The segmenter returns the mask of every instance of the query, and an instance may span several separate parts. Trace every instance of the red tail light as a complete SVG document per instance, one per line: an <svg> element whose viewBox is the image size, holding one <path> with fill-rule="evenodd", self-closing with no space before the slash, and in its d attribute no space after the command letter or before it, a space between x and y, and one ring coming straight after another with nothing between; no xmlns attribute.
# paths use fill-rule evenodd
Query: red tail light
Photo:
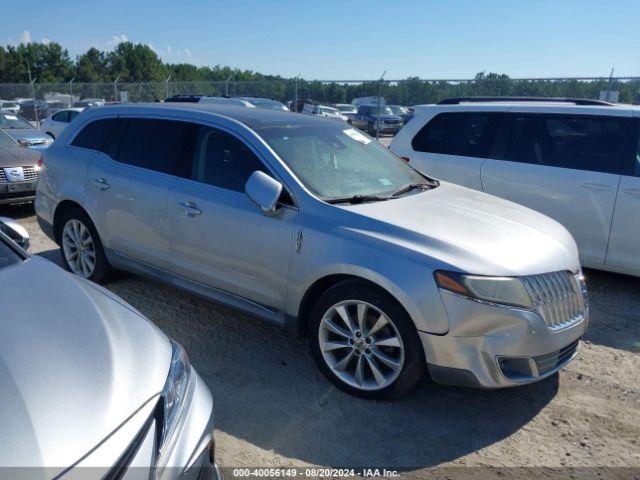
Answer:
<svg viewBox="0 0 640 480"><path fill-rule="evenodd" d="M402 156L401 159L408 163L410 162L410 158L408 157Z"/></svg>
<svg viewBox="0 0 640 480"><path fill-rule="evenodd" d="M42 168L43 164L43 162L42 155L41 155L37 163L37 166L41 168Z"/></svg>

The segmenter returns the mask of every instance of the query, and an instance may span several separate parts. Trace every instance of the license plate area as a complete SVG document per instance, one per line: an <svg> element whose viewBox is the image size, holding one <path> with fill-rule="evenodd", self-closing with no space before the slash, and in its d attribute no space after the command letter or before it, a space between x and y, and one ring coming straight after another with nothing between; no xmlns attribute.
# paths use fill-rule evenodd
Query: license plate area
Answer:
<svg viewBox="0 0 640 480"><path fill-rule="evenodd" d="M7 185L8 189L8 193L19 193L26 192L35 191L36 187L36 182L22 182L20 183L12 183Z"/></svg>

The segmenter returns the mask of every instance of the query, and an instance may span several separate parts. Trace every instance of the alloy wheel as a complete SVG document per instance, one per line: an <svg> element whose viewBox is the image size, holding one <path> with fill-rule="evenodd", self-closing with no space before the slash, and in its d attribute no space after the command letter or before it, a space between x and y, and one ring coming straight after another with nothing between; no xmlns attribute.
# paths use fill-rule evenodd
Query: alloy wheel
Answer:
<svg viewBox="0 0 640 480"><path fill-rule="evenodd" d="M65 259L72 273L87 278L91 276L95 268L96 260L96 251L94 241L88 228L80 221L76 219L71 219L65 224L62 234L62 245Z"/></svg>
<svg viewBox="0 0 640 480"><path fill-rule="evenodd" d="M337 303L326 311L319 325L318 339L321 353L326 363L333 373L344 382L354 388L365 390L379 390L389 386L397 379L404 367L405 351L401 336L393 321L383 312L372 304L358 300L347 300Z"/></svg>

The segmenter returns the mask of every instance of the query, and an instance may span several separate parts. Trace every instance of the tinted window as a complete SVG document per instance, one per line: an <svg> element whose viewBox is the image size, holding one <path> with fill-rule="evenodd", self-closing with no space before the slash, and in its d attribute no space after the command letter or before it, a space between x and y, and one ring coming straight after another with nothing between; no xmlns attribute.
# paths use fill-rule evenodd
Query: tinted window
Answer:
<svg viewBox="0 0 640 480"><path fill-rule="evenodd" d="M196 128L194 124L184 122L155 119L128 119L125 123L120 144L115 158L119 162L147 169L169 174L176 175L181 163L190 156L188 150L192 144L192 135Z"/></svg>
<svg viewBox="0 0 640 480"><path fill-rule="evenodd" d="M68 112L69 116L68 121L70 122L77 117L77 115L81 112L75 111L70 111Z"/></svg>
<svg viewBox="0 0 640 480"><path fill-rule="evenodd" d="M514 116L506 152L506 159L520 162L565 168L612 173L619 173L617 156L620 134L622 130L622 120L617 118L558 115L522 115Z"/></svg>
<svg viewBox="0 0 640 480"><path fill-rule="evenodd" d="M69 112L67 111L62 111L64 112L59 112L55 114L52 116L52 120L60 122L65 122L65 123L69 122Z"/></svg>
<svg viewBox="0 0 640 480"><path fill-rule="evenodd" d="M196 145L191 175L191 179L219 187L244 193L244 188L247 180L254 171L259 170L268 173L264 165L244 143L231 135L216 129L202 126L198 130Z"/></svg>
<svg viewBox="0 0 640 480"><path fill-rule="evenodd" d="M75 138L72 143L73 146L85 148L93 150L106 152L119 121L115 118L108 118L94 121L85 126Z"/></svg>
<svg viewBox="0 0 640 480"><path fill-rule="evenodd" d="M412 142L414 151L475 157L488 157L490 151L496 136L500 120L504 115L500 113L462 112L458 113L441 113L436 116L417 133Z"/></svg>

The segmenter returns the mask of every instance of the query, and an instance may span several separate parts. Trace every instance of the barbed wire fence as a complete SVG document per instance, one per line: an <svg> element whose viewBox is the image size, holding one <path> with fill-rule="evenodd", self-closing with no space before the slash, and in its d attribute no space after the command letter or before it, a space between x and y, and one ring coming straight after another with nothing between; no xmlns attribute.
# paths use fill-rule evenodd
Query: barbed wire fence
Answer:
<svg viewBox="0 0 640 480"><path fill-rule="evenodd" d="M284 102L300 99L329 105L341 103L350 103L354 98L381 95L388 104L412 105L434 103L450 97L487 96L535 96L589 98L594 99L602 98L603 92L615 102L640 104L640 77L610 77L536 78L510 78L505 76L485 77L480 76L473 79L423 79L413 78L402 80L306 80L300 79L278 80L194 82L156 82L132 83L115 81L108 83L42 83L0 84L0 99L9 100L17 99L46 100L51 103L71 104L83 99L102 99L108 102L148 102L161 101L170 96L194 94L218 96L252 96L269 98Z"/></svg>

